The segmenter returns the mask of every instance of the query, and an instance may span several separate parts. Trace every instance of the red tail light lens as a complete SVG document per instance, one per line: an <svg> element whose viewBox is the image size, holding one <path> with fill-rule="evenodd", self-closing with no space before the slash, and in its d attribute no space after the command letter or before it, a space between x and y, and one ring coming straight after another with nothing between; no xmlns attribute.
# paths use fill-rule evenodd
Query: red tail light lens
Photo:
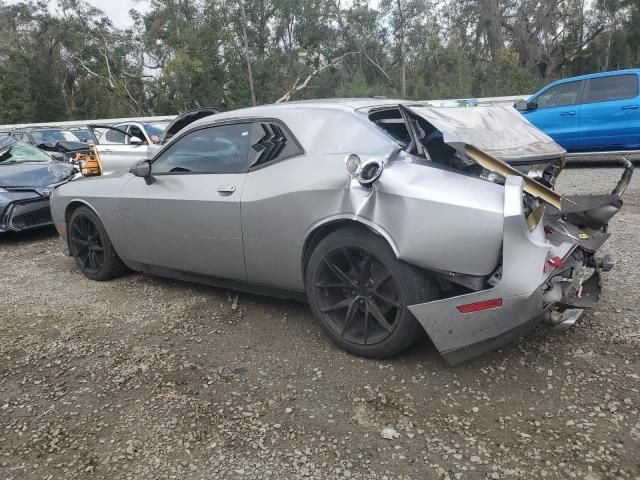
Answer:
<svg viewBox="0 0 640 480"><path fill-rule="evenodd" d="M469 313L498 308L502 307L503 301L501 298L497 298L480 302L463 305L457 306L458 311L462 313Z"/></svg>

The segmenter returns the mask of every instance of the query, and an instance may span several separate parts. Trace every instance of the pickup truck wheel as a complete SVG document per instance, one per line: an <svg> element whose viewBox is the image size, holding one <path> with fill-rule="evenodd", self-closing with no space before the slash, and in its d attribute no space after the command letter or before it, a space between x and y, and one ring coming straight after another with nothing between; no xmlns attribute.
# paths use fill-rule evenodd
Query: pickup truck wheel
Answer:
<svg viewBox="0 0 640 480"><path fill-rule="evenodd" d="M110 279L123 274L126 268L116 253L104 227L96 214L90 209L86 207L81 207L74 211L68 223L69 249L78 267L85 276L93 280L102 281Z"/></svg>
<svg viewBox="0 0 640 480"><path fill-rule="evenodd" d="M406 306L434 299L437 291L434 282L415 268L397 260L394 253L385 240L367 229L356 227L349 227L334 231L321 240L311 255L307 268L306 288L311 307L326 333L333 341L346 350L359 356L383 358L398 354L413 344L424 332Z"/></svg>

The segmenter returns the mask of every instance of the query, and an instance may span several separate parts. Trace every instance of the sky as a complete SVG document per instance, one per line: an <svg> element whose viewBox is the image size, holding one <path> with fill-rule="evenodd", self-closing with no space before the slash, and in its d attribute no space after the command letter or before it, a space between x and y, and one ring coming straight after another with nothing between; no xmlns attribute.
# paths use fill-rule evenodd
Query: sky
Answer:
<svg viewBox="0 0 640 480"><path fill-rule="evenodd" d="M128 14L130 9L135 8L143 13L146 9L147 5L147 1L143 0L87 0L94 6L104 11L106 15L110 18L117 27L125 27L131 24Z"/></svg>
<svg viewBox="0 0 640 480"><path fill-rule="evenodd" d="M131 25L131 21L129 17L128 13L131 8L135 8L143 13L148 5L148 0L88 0L89 3L103 11L113 22L118 27L123 28ZM5 3L12 4L19 3L21 0L4 0ZM58 2L52 1L47 2L52 6L53 6Z"/></svg>

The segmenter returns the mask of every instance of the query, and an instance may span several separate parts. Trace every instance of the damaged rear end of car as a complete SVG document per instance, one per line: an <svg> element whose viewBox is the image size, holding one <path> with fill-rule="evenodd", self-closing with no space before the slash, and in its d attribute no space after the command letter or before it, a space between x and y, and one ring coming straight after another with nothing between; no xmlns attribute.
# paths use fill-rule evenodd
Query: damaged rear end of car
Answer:
<svg viewBox="0 0 640 480"><path fill-rule="evenodd" d="M456 364L501 346L526 333L543 321L558 329L570 328L587 308L597 302L601 291L600 273L611 269L616 261L609 256L602 256L597 252L609 236L607 223L622 207L622 196L631 179L633 168L630 162L622 160L622 177L611 193L580 196L560 196L553 188L557 177L564 166L565 151L550 138L533 126L512 109L504 107L479 107L467 109L432 108L422 105L400 105L394 108L387 106L369 110L368 119L403 145L402 157L431 164L446 171L479 178L503 187L502 242L496 268L489 274L475 275L463 270L430 269L442 286L442 298L408 307L426 331L436 347L449 363ZM473 222L473 230L467 234L483 238L483 226ZM415 264L410 252L399 251L399 258ZM478 255L486 251L478 240ZM496 229L495 224L487 225L487 230Z"/></svg>

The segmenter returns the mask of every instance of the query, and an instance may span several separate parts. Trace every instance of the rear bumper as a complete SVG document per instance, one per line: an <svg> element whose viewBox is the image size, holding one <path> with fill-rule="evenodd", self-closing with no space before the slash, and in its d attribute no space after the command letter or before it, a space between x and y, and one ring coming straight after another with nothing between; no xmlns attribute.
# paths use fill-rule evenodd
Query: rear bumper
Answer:
<svg viewBox="0 0 640 480"><path fill-rule="evenodd" d="M501 276L493 288L416 305L408 307L426 331L437 349L450 364L456 364L501 346L527 333L544 319L555 324L573 324L581 311L598 300L600 287L598 271L584 283L584 268L593 254L609 236L603 231L589 234L588 239L579 227L567 222L558 212L542 221L530 232L523 209L523 182L520 177L508 177L505 186L502 272ZM497 307L465 313L459 307L492 300ZM564 322L563 311L571 312L570 321ZM554 265L549 261L556 258L562 260Z"/></svg>

